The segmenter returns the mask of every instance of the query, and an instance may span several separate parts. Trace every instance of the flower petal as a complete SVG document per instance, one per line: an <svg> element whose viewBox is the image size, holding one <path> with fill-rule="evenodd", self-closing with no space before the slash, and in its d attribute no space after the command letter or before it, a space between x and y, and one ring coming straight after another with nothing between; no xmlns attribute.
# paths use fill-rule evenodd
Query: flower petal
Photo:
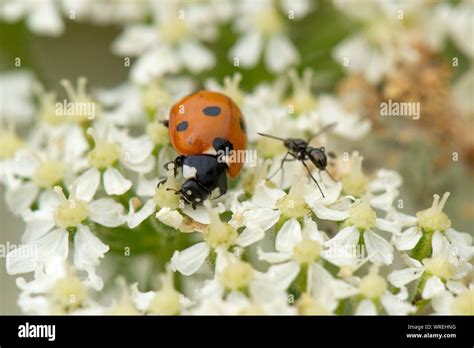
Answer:
<svg viewBox="0 0 474 348"><path fill-rule="evenodd" d="M409 228L404 231L398 236L395 239L395 245L397 249L401 251L406 250L411 250L415 247L422 236L422 233L418 227L419 226L414 226Z"/></svg>
<svg viewBox="0 0 474 348"><path fill-rule="evenodd" d="M131 294L132 301L136 308L141 311L144 312L148 309L151 303L151 302L155 296L155 291L141 292L138 289L138 284L136 283L131 286L132 288L132 296Z"/></svg>
<svg viewBox="0 0 474 348"><path fill-rule="evenodd" d="M265 274L265 275L269 280L275 287L282 290L286 290L294 280L297 276L300 270L300 266L295 262L292 261L277 265L271 266Z"/></svg>
<svg viewBox="0 0 474 348"><path fill-rule="evenodd" d="M424 269L422 268L407 268L400 270L396 270L392 272L387 276L387 280L393 285L396 287L401 288L414 280L420 278L424 271Z"/></svg>
<svg viewBox="0 0 474 348"><path fill-rule="evenodd" d="M450 244L448 240L441 232L437 231L433 234L432 241L432 256L435 257L441 255L447 257L451 256L453 251Z"/></svg>
<svg viewBox="0 0 474 348"><path fill-rule="evenodd" d="M258 255L260 260L265 261L272 263L279 263L287 261L291 259L292 253L290 252L285 253L281 252L265 252L259 247L257 250Z"/></svg>
<svg viewBox="0 0 474 348"><path fill-rule="evenodd" d="M462 258L468 261L474 257L474 247L472 244L472 236L467 233L459 232L451 228L449 228L444 232L447 237L452 243L453 247L457 248L457 254Z"/></svg>
<svg viewBox="0 0 474 348"><path fill-rule="evenodd" d="M349 211L345 210L342 210L344 211L329 208L325 205L324 205L322 201L317 201L313 207L313 211L318 218L325 220L338 221L342 221L348 218L349 216Z"/></svg>
<svg viewBox="0 0 474 348"><path fill-rule="evenodd" d="M283 252L292 252L294 246L302 240L301 226L298 221L294 217L286 222L278 232L276 239L275 246L278 251Z"/></svg>
<svg viewBox="0 0 474 348"><path fill-rule="evenodd" d="M372 231L367 229L364 233L364 240L367 251L368 256L371 261L377 264L384 264L388 265L392 263L393 259L393 247L384 239Z"/></svg>
<svg viewBox="0 0 474 348"><path fill-rule="evenodd" d="M323 251L324 258L336 265L341 266L345 265L354 266L359 262L358 248L357 247L360 235L358 229L353 226L349 226L339 231L332 239L325 242L325 246L329 249Z"/></svg>
<svg viewBox="0 0 474 348"><path fill-rule="evenodd" d="M33 271L38 267L40 262L45 262L51 257L55 256L55 255L66 259L68 252L68 232L63 229L57 229L47 233L34 242L22 245L18 248L14 249L7 254L6 263L7 272L10 274L24 273Z"/></svg>
<svg viewBox="0 0 474 348"><path fill-rule="evenodd" d="M27 182L29 183L22 184L17 187L13 188L7 190L5 196L6 203L13 214L18 215L26 211L32 204L35 200L39 191L36 185L31 182Z"/></svg>
<svg viewBox="0 0 474 348"><path fill-rule="evenodd" d="M282 72L290 66L298 63L299 59L299 55L295 47L291 41L284 35L273 35L269 40L266 47L265 52L265 62L266 66L271 72L278 73Z"/></svg>
<svg viewBox="0 0 474 348"><path fill-rule="evenodd" d="M87 202L90 202L94 196L99 186L100 182L100 173L98 169L94 168L91 168L79 176L76 180L76 197Z"/></svg>
<svg viewBox="0 0 474 348"><path fill-rule="evenodd" d="M133 229L139 225L146 219L154 213L156 209L156 205L153 199L149 199L139 211L135 213L131 214L126 218L128 226Z"/></svg>
<svg viewBox="0 0 474 348"><path fill-rule="evenodd" d="M406 302L399 299L398 297L388 293L385 293L381 298L381 302L387 314L392 315L407 315L416 311L416 307Z"/></svg>
<svg viewBox="0 0 474 348"><path fill-rule="evenodd" d="M29 212L23 216L26 226L25 231L21 239L23 243L27 243L32 242L40 238L50 231L55 227L55 223L53 215L50 211L40 210Z"/></svg>
<svg viewBox="0 0 474 348"><path fill-rule="evenodd" d="M252 67L256 65L262 50L263 38L258 32L254 31L250 31L239 38L235 45L230 49L229 54L229 59L233 62L235 58L239 58L239 64L244 67Z"/></svg>
<svg viewBox="0 0 474 348"><path fill-rule="evenodd" d="M265 181L261 181L255 185L254 193L252 198L251 203L257 207L261 207L273 209L276 205L276 201L285 195L285 191L278 189L274 189L270 188L266 185Z"/></svg>
<svg viewBox="0 0 474 348"><path fill-rule="evenodd" d="M425 299L430 299L434 297L436 297L440 295L445 291L445 287L443 283L440 278L436 276L431 276L426 282L422 293L422 297Z"/></svg>
<svg viewBox="0 0 474 348"><path fill-rule="evenodd" d="M126 193L131 187L133 183L129 180L124 178L122 174L116 169L112 167L108 167L104 173L103 180L105 191L110 195L120 195Z"/></svg>
<svg viewBox="0 0 474 348"><path fill-rule="evenodd" d="M244 220L243 224L248 228L252 229L256 229L266 231L271 228L275 224L276 224L279 218L279 212L276 210L268 208L264 208L258 209L251 209L244 212Z"/></svg>
<svg viewBox="0 0 474 348"><path fill-rule="evenodd" d="M94 267L98 266L100 258L103 258L105 253L109 251L109 246L106 245L90 231L89 227L79 224L77 227L77 231L74 238L74 264L78 269L85 270L89 269L90 267Z"/></svg>
<svg viewBox="0 0 474 348"><path fill-rule="evenodd" d="M207 70L214 66L215 62L215 58L212 52L204 46L198 42L189 40L190 41L183 42L180 46L180 56L183 63L192 73L198 73L204 70Z"/></svg>
<svg viewBox="0 0 474 348"><path fill-rule="evenodd" d="M161 222L178 230L180 230L181 227L184 220L184 217L176 210L172 210L168 207L164 207L159 210L155 215L157 219L161 221Z"/></svg>
<svg viewBox="0 0 474 348"><path fill-rule="evenodd" d="M175 251L171 259L171 266L174 271L178 271L184 275L190 275L196 272L202 265L208 256L210 252L210 248L208 244L204 242L201 242L181 251Z"/></svg>
<svg viewBox="0 0 474 348"><path fill-rule="evenodd" d="M363 299L356 308L355 315L377 315L377 311L375 306L373 302L371 300L365 299Z"/></svg>
<svg viewBox="0 0 474 348"><path fill-rule="evenodd" d="M261 229L247 228L245 228L239 235L237 240L237 244L242 247L246 247L255 243L261 240L265 235L265 231Z"/></svg>
<svg viewBox="0 0 474 348"><path fill-rule="evenodd" d="M98 223L104 226L111 227L116 227L120 225L125 222L125 217L123 214L124 210L123 206L119 204L112 199L108 198L102 198L91 202L88 206L88 210L89 218L93 221Z"/></svg>

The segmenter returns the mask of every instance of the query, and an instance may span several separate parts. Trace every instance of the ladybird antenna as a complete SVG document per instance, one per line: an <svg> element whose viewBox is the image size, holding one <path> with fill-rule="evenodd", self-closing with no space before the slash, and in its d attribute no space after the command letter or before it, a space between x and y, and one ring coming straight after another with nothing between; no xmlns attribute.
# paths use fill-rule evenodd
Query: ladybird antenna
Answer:
<svg viewBox="0 0 474 348"><path fill-rule="evenodd" d="M307 141L308 143L313 139L322 134L331 129L337 125L337 122L335 122L327 125L322 128L316 133L310 136Z"/></svg>
<svg viewBox="0 0 474 348"><path fill-rule="evenodd" d="M283 141L284 143L285 139L275 136L263 133L261 133L257 132L257 134L262 136L277 140L282 141Z"/></svg>

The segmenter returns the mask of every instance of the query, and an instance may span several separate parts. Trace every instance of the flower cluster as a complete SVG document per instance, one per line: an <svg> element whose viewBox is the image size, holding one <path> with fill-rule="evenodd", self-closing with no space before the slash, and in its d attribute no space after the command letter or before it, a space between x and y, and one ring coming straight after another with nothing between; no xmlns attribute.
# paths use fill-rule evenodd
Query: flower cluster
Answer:
<svg viewBox="0 0 474 348"><path fill-rule="evenodd" d="M2 100L10 100L3 110L0 132L0 181L5 189L5 200L12 214L19 216L25 224L20 246L6 254L6 268L10 275L18 275L19 307L27 314L235 314L283 314L287 315L336 314L474 314L474 288L472 266L474 251L471 234L457 231L444 210L451 193L435 194L423 211L405 212L400 191L404 181L398 172L388 169L368 169L360 152L347 150L347 144L370 135L371 122L332 93L314 93L314 71L307 67L300 75L294 68L302 59L289 37L289 24L318 9L311 1L132 1L42 1L34 4L10 0L2 3L1 18L12 21L24 17L29 28L37 34L61 35L67 20L123 25L123 31L111 46L114 54L134 58L128 80L118 87L89 91L84 77L78 79L76 87L68 80L61 81L73 110L67 115L59 115L55 91L46 91L30 72L10 72L0 75ZM182 178L166 165L176 157L164 122L171 105L195 89L198 84L227 95L238 104L246 120L249 145L258 155L256 166L245 166L226 194L193 209L175 194ZM407 53L398 36L388 31L397 19L381 22L380 11L389 16L390 8L374 8L377 21L361 35L347 39L334 52L341 61L351 54L368 54L371 58L351 57L350 73L362 73L374 83L392 68L392 53ZM268 71L281 77L246 90L239 87L246 74L241 71L220 81L194 78L217 64L209 45L217 41L221 26L227 25L237 37L227 56L237 70L256 66L261 60ZM323 146L337 154L324 172L308 164L310 174L319 182L319 190L300 161L286 162L282 171L278 168L287 151L282 143L257 133L305 139L335 122L335 126L312 140L312 146ZM369 14L348 11L362 21ZM419 39L431 43L428 28ZM336 7L347 11L347 4L335 0ZM415 26L403 30L412 39ZM367 47L380 46L376 54Z"/></svg>

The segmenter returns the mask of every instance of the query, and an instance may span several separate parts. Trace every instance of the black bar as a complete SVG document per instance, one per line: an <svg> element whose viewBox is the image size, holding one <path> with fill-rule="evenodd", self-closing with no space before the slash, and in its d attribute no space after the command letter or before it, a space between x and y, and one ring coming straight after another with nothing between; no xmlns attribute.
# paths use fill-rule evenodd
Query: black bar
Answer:
<svg viewBox="0 0 474 348"><path fill-rule="evenodd" d="M176 317L154 316L135 316L131 317L113 316L0 316L0 347L5 348L16 346L39 345L46 346L75 344L81 346L94 344L107 345L129 344L135 347L146 343L169 344L193 344L220 345L224 342L238 344L270 344L277 343L291 345L307 341L313 347L319 344L330 345L377 345L383 347L391 345L444 346L454 347L458 346L473 347L474 317L444 316L415 317L409 316L379 316L369 317L341 316L307 317L273 316L262 317L252 316L245 317L221 316L186 316ZM55 340L50 342L47 338L23 338L18 337L20 325L27 324L31 330L31 325L55 325ZM435 338L435 334L457 336ZM407 334L414 335L422 335L422 337L407 337Z"/></svg>

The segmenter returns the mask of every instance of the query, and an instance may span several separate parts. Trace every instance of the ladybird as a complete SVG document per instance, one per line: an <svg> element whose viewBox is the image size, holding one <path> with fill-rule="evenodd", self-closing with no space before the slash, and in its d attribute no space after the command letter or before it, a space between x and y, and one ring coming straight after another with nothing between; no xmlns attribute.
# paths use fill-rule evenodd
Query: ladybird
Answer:
<svg viewBox="0 0 474 348"><path fill-rule="evenodd" d="M181 155L199 155L203 154L212 155L217 155L219 151L244 150L247 145L246 126L241 112L237 105L228 97L220 93L202 90L188 96L180 100L171 108L169 120L169 134L171 142L175 150ZM231 178L235 178L239 173L243 165L242 160L238 163L231 163L228 169L228 173Z"/></svg>
<svg viewBox="0 0 474 348"><path fill-rule="evenodd" d="M180 169L184 180L180 189L176 191L184 201L195 207L202 204L205 200L213 195L216 191L219 196L225 194L227 190L227 174L232 178L236 177L242 169L243 161L233 161L229 160L232 151L241 151L246 149L247 141L245 123L242 113L234 102L228 97L220 93L202 90L184 98L172 106L169 119L165 124L169 129L171 144L179 155L173 162L175 173Z"/></svg>

